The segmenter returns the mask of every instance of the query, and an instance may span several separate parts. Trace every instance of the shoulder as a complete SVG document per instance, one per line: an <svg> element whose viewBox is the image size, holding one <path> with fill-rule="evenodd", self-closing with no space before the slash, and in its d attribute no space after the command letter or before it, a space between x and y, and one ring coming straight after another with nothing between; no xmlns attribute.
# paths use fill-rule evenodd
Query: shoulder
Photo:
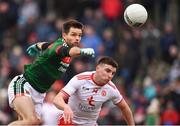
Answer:
<svg viewBox="0 0 180 126"><path fill-rule="evenodd" d="M55 43L64 43L64 40L62 38L58 38L58 39L53 42Z"/></svg>
<svg viewBox="0 0 180 126"><path fill-rule="evenodd" d="M109 93L110 91L110 96L115 103L115 104L119 102L117 101L120 101L122 98L122 96L120 92L116 86L111 80L106 86L107 86Z"/></svg>
<svg viewBox="0 0 180 126"><path fill-rule="evenodd" d="M113 90L117 90L117 88L115 84L111 81L110 80L107 84L108 87Z"/></svg>
<svg viewBox="0 0 180 126"><path fill-rule="evenodd" d="M63 39L61 38L58 39L49 43L50 45L49 44L48 49L53 50L61 47L63 43Z"/></svg>
<svg viewBox="0 0 180 126"><path fill-rule="evenodd" d="M76 75L75 77L79 80L91 80L92 76L92 74L95 72L93 71L87 71Z"/></svg>
<svg viewBox="0 0 180 126"><path fill-rule="evenodd" d="M64 40L61 38L59 38L53 42L52 43L51 45L55 47L59 46L63 46Z"/></svg>
<svg viewBox="0 0 180 126"><path fill-rule="evenodd" d="M87 80L91 80L91 78L92 72L84 72L76 75L72 78L71 79L66 86L70 85L76 88L78 88L84 84L87 84Z"/></svg>

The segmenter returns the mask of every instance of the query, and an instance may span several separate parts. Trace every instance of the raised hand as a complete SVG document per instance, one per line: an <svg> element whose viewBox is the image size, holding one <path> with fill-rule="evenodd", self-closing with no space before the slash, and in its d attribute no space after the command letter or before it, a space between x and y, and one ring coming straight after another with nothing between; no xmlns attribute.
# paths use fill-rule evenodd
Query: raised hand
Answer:
<svg viewBox="0 0 180 126"><path fill-rule="evenodd" d="M81 55L89 56L94 57L95 57L95 52L93 48L81 48L81 52L80 50Z"/></svg>

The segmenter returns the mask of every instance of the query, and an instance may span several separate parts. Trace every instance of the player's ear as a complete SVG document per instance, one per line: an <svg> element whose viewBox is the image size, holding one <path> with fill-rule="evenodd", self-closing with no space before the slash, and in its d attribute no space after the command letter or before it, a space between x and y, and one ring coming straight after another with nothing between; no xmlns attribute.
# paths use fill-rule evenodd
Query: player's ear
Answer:
<svg viewBox="0 0 180 126"><path fill-rule="evenodd" d="M67 34L63 32L62 35L63 39L66 39Z"/></svg>
<svg viewBox="0 0 180 126"><path fill-rule="evenodd" d="M96 65L96 70L97 70L101 67L99 65Z"/></svg>

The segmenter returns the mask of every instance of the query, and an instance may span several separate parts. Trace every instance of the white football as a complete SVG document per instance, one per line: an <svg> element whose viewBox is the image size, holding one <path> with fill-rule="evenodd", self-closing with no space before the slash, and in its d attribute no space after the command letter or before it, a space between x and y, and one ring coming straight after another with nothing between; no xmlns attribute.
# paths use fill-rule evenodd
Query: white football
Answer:
<svg viewBox="0 0 180 126"><path fill-rule="evenodd" d="M132 27L140 27L146 22L148 15L148 14L145 8L143 8L145 7L139 4L132 4L130 5L125 9L124 14L124 19L127 24Z"/></svg>

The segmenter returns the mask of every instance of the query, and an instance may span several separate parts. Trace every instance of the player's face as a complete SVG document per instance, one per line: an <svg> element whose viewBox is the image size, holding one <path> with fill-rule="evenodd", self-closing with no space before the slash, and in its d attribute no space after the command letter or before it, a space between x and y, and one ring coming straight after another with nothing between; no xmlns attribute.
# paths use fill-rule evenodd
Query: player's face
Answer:
<svg viewBox="0 0 180 126"><path fill-rule="evenodd" d="M116 72L116 68L110 65L106 64L99 64L96 68L96 76L97 80L95 81L97 81L99 85L103 85L107 83L112 79Z"/></svg>
<svg viewBox="0 0 180 126"><path fill-rule="evenodd" d="M68 33L63 33L63 38L68 45L72 47L73 46L79 46L82 34L82 29L75 28L71 27Z"/></svg>

